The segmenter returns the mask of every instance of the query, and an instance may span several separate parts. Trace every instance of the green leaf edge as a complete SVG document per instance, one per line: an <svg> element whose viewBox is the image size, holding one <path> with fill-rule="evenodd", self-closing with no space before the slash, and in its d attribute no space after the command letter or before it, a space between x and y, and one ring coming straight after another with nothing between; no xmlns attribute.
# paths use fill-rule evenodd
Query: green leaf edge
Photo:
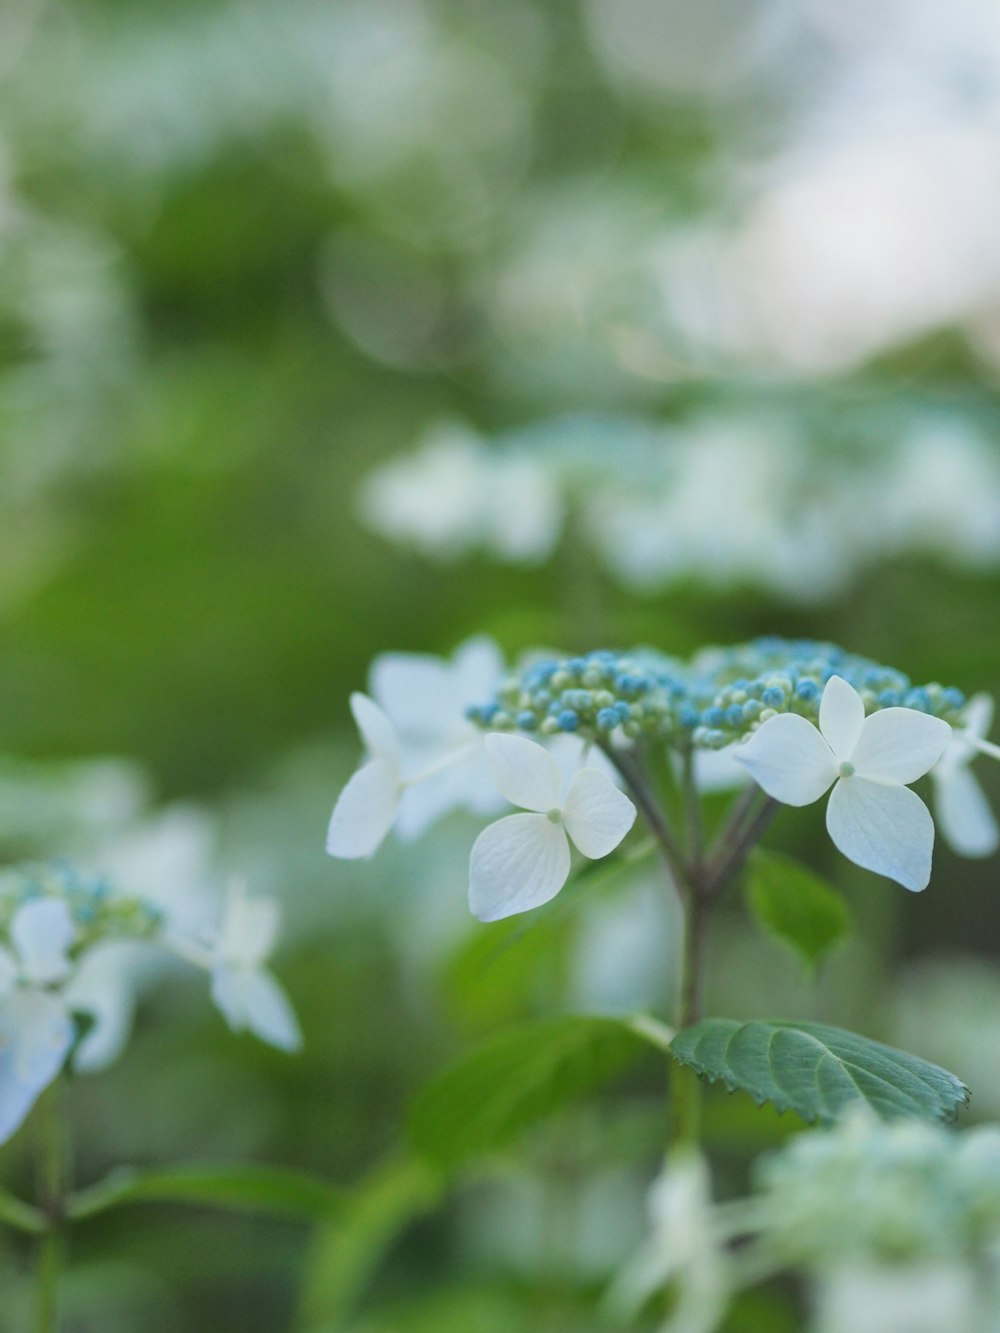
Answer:
<svg viewBox="0 0 1000 1333"><path fill-rule="evenodd" d="M828 1045L822 1034L860 1042L890 1057L901 1057L932 1072L950 1086L954 1100L949 1106L940 1090L933 1090L940 1107L939 1112L931 1116L919 1110L912 1112L916 1118L953 1122L961 1108L969 1103L970 1090L956 1075L922 1058L841 1028L829 1025L802 1023L786 1020L753 1020L747 1021L716 1018L707 1020L678 1032L670 1045L670 1053L680 1064L688 1066L711 1083L722 1082L730 1092L743 1092L752 1097L757 1105L772 1104L781 1113L792 1111L808 1123L832 1124L847 1107L842 1107L835 1111L803 1111L788 1095L761 1095L721 1071L715 1072L697 1057L697 1049L706 1039L725 1037L723 1051L740 1032L759 1027L798 1032L818 1042L842 1065L850 1065ZM888 1118L862 1094L855 1101L868 1106L882 1118ZM894 1084L894 1091L902 1091Z"/></svg>
<svg viewBox="0 0 1000 1333"><path fill-rule="evenodd" d="M307 1218L324 1218L341 1206L343 1195L332 1187L310 1175L284 1168L252 1163L190 1165L143 1170L127 1167L116 1168L102 1181L73 1195L67 1204L66 1215L70 1220L82 1220L123 1204L172 1202L185 1204L298 1215Z"/></svg>

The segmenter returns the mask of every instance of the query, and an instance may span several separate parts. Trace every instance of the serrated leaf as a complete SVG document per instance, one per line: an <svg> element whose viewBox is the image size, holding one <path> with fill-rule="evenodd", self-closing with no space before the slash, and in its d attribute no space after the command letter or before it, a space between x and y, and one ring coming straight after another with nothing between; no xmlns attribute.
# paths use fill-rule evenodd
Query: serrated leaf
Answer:
<svg viewBox="0 0 1000 1333"><path fill-rule="evenodd" d="M513 1140L525 1129L618 1076L652 1047L667 1050L670 1034L649 1018L567 1016L524 1025L500 1034L450 1065L418 1095L411 1110L410 1131L417 1150L442 1165L453 1166L466 1159L491 1152Z"/></svg>
<svg viewBox="0 0 1000 1333"><path fill-rule="evenodd" d="M326 1216L337 1207L342 1196L326 1183L299 1172L252 1163L234 1163L221 1166L186 1166L149 1170L138 1170L126 1167L117 1168L102 1182L79 1192L70 1200L67 1211L72 1218L81 1219L127 1203L154 1202L174 1202L242 1210L285 1213L314 1218Z"/></svg>
<svg viewBox="0 0 1000 1333"><path fill-rule="evenodd" d="M750 858L746 892L753 915L765 931L795 951L809 967L815 967L824 954L847 936L851 927L851 915L845 900L818 876L791 858L757 849Z"/></svg>
<svg viewBox="0 0 1000 1333"><path fill-rule="evenodd" d="M780 1110L792 1110L807 1121L833 1122L847 1107L862 1103L884 1119L910 1117L950 1122L968 1099L968 1090L953 1074L920 1058L839 1028L816 1024L710 1019L677 1033L669 1048L676 1059L712 1081L721 1080L732 1090L746 1091L759 1103L770 1102Z"/></svg>

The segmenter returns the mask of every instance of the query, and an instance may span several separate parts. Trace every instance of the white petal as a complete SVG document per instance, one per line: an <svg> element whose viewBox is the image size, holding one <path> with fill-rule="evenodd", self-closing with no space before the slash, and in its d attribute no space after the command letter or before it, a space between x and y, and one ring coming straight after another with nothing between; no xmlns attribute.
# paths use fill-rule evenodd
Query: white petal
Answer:
<svg viewBox="0 0 1000 1333"><path fill-rule="evenodd" d="M242 968L222 964L212 974L212 998L235 1032L246 1028L266 1042L288 1052L301 1048L301 1034L295 1014L285 993L271 973L264 968Z"/></svg>
<svg viewBox="0 0 1000 1333"><path fill-rule="evenodd" d="M768 795L781 802L795 806L804 806L820 798L837 776L837 766L830 746L815 726L799 715L779 714L762 724L745 743L733 747L732 757L747 768L754 779Z"/></svg>
<svg viewBox="0 0 1000 1333"><path fill-rule="evenodd" d="M910 784L928 772L942 755L952 737L952 728L941 719L904 707L891 707L875 712L864 720L859 739L849 759L859 776L878 782L893 784Z"/></svg>
<svg viewBox="0 0 1000 1333"><path fill-rule="evenodd" d="M373 759L355 773L341 792L334 809L328 828L326 850L331 855L345 860L371 856L378 848L393 825L400 800L399 774L393 765L382 759Z"/></svg>
<svg viewBox="0 0 1000 1333"><path fill-rule="evenodd" d="M355 692L350 697L350 707L359 731L370 754L398 767L400 762L399 743L395 727L386 714L372 699L360 692Z"/></svg>
<svg viewBox="0 0 1000 1333"><path fill-rule="evenodd" d="M877 783L856 776L839 780L831 794L827 810L827 828L834 843L843 854L858 865L894 880L913 891L923 890L929 882L934 835L933 821L923 801L907 787Z"/></svg>
<svg viewBox="0 0 1000 1333"><path fill-rule="evenodd" d="M256 967L268 957L277 937L280 921L280 911L276 902L268 897L248 898L239 886L228 893L221 937L218 948L219 955L229 962L247 967Z"/></svg>
<svg viewBox="0 0 1000 1333"><path fill-rule="evenodd" d="M507 804L497 790L488 767L485 749L481 742L461 758L422 781L407 785L403 790L396 826L400 838L407 842L418 837L439 818L453 810L464 808L481 815L495 815Z"/></svg>
<svg viewBox="0 0 1000 1333"><path fill-rule="evenodd" d="M453 669L443 659L430 655L407 653L380 654L372 663L370 678L373 695L397 729L409 739L430 738L447 730L461 712L464 703L486 702L486 696L461 700L457 699Z"/></svg>
<svg viewBox="0 0 1000 1333"><path fill-rule="evenodd" d="M850 759L861 732L865 717L864 705L859 695L848 682L838 676L832 676L825 686L820 704L819 717L819 728L838 760Z"/></svg>
<svg viewBox="0 0 1000 1333"><path fill-rule="evenodd" d="M693 757L694 782L698 791L707 793L731 790L745 785L749 776L746 768L736 760L736 746L731 745L719 750L695 749Z"/></svg>
<svg viewBox="0 0 1000 1333"><path fill-rule="evenodd" d="M563 828L541 814L514 814L491 824L480 834L472 848L470 863L470 909L481 921L494 921L541 905L556 896L568 877L571 861L568 839Z"/></svg>
<svg viewBox="0 0 1000 1333"><path fill-rule="evenodd" d="M973 697L967 706L963 725L953 730L951 739L935 770L935 775L942 775L948 770L969 764L979 752L975 743L986 739L992 724L994 706L993 699L984 692Z"/></svg>
<svg viewBox="0 0 1000 1333"><path fill-rule="evenodd" d="M994 701L991 696L985 693L978 693L969 700L965 710L964 724L961 730L978 739L984 739L988 736L992 723L994 712Z"/></svg>
<svg viewBox="0 0 1000 1333"><path fill-rule="evenodd" d="M151 949L147 942L118 940L96 945L86 952L62 994L64 1007L71 1013L83 1012L91 1019L91 1025L73 1051L72 1068L79 1072L91 1072L105 1068L116 1060L126 1045L134 1017L136 977L147 963Z"/></svg>
<svg viewBox="0 0 1000 1333"><path fill-rule="evenodd" d="M486 636L476 636L460 645L454 655L454 671L461 705L484 702L494 693L503 675L504 665L502 654L495 641Z"/></svg>
<svg viewBox="0 0 1000 1333"><path fill-rule="evenodd" d="M21 1124L37 1097L59 1073L73 1040L74 1027L60 998L42 991L22 988L0 1004L0 1143L6 1141Z"/></svg>
<svg viewBox="0 0 1000 1333"><path fill-rule="evenodd" d="M632 801L601 772L594 768L587 767L579 771L571 782L563 808L563 815L566 832L579 851L589 858L596 859L608 854L617 847L633 825L637 813Z"/></svg>
<svg viewBox="0 0 1000 1333"><path fill-rule="evenodd" d="M11 940L20 959L22 976L28 981L43 984L59 981L67 976L71 967L67 954L75 934L73 919L66 903L60 899L48 897L32 900L20 907L14 915L10 929Z"/></svg>
<svg viewBox="0 0 1000 1333"><path fill-rule="evenodd" d="M0 945L0 1002L14 989L16 983L19 969L13 954L5 948Z"/></svg>
<svg viewBox="0 0 1000 1333"><path fill-rule="evenodd" d="M1000 845L1000 829L980 785L971 770L963 764L945 769L936 768L931 772L934 783L934 814L941 833L956 852L966 857L983 857L991 855Z"/></svg>
<svg viewBox="0 0 1000 1333"><path fill-rule="evenodd" d="M491 773L497 788L508 801L525 809L544 813L560 806L562 791L561 774L556 760L540 745L523 737L494 733L486 736L485 746Z"/></svg>

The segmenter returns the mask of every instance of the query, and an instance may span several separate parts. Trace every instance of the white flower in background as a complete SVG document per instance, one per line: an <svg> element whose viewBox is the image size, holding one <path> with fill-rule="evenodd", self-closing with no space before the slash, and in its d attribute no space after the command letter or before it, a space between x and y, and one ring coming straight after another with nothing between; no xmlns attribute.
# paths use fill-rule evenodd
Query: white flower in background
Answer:
<svg viewBox="0 0 1000 1333"><path fill-rule="evenodd" d="M40 898L21 905L13 915L10 927L11 949L0 947L0 1142L6 1141L20 1125L40 1093L59 1074L76 1032L66 1000L58 988L73 969L68 953L76 930L67 904L52 898Z"/></svg>
<svg viewBox="0 0 1000 1333"><path fill-rule="evenodd" d="M826 683L820 705L818 728L799 714L782 713L763 723L735 755L769 796L788 805L803 806L818 800L833 786L826 814L828 832L837 848L854 863L892 879L917 892L929 883L935 826L925 804L907 786L929 771L943 753L953 732L946 722L913 709L889 706L866 717L859 694L842 678L835 675Z"/></svg>
<svg viewBox="0 0 1000 1333"><path fill-rule="evenodd" d="M983 857L991 855L1000 844L1000 828L981 788L969 767L978 750L977 742L985 740L992 722L994 707L992 699L986 693L972 697L967 707L963 727L954 729L945 751L931 771L934 794L935 814L943 835L955 850L964 856Z"/></svg>
<svg viewBox="0 0 1000 1333"><path fill-rule="evenodd" d="M633 1261L625 1268L607 1295L610 1311L631 1319L651 1297L671 1283L676 1285L677 1298L671 1314L658 1328L658 1333L710 1333L719 1323L730 1298L725 1256L713 1224L710 1176L706 1159L696 1151L681 1149L674 1152L650 1191L651 1235Z"/></svg>
<svg viewBox="0 0 1000 1333"><path fill-rule="evenodd" d="M374 661L371 674L373 698L357 693L351 696L351 708L370 756L340 793L330 821L326 845L329 854L346 860L372 856L394 824L403 838L417 837L441 815L455 808L466 808L477 814L493 813L500 804L486 765L482 731L465 717L465 706L490 698L501 678L502 662L497 646L487 638L474 638L461 645L451 661L422 654L384 654Z"/></svg>
<svg viewBox="0 0 1000 1333"><path fill-rule="evenodd" d="M560 534L563 508L559 482L552 469L528 454L494 449L467 427L448 422L433 428L424 442L406 454L383 465L366 479L360 494L360 514L372 529L393 541L408 541L426 556L452 560L473 550L485 550L501 560L517 563L538 563L549 556Z"/></svg>
<svg viewBox="0 0 1000 1333"><path fill-rule="evenodd" d="M470 858L470 908L481 921L493 921L539 906L553 898L567 881L571 863L570 842L584 855L594 860L609 854L625 837L635 820L636 808L603 772L589 766L580 769L565 788L558 761L543 747L523 737L495 734L486 736L485 746L496 787L507 800L529 812L510 815L487 827L476 840Z"/></svg>
<svg viewBox="0 0 1000 1333"><path fill-rule="evenodd" d="M923 1261L895 1265L868 1263L841 1266L819 1276L813 1288L814 1319L810 1326L811 1333L940 1333L944 1329L958 1329L990 1333L997 1326L983 1321L984 1312L980 1303L978 1275L972 1265L958 1260Z"/></svg>
<svg viewBox="0 0 1000 1333"><path fill-rule="evenodd" d="M240 886L234 886L228 895L221 929L211 948L211 990L213 1000L234 1031L249 1030L266 1042L291 1053L301 1047L301 1034L295 1014L283 990L265 964L273 949L279 926L278 904L268 898L248 898Z"/></svg>

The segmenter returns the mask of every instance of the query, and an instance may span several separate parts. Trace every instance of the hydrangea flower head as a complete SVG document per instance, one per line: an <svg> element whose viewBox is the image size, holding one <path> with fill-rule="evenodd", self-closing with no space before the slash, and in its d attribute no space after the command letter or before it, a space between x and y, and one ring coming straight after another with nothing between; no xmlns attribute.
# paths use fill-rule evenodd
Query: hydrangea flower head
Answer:
<svg viewBox="0 0 1000 1333"><path fill-rule="evenodd" d="M0 874L0 1143L16 1131L41 1091L58 1075L79 1033L74 1014L85 1012L95 1024L88 1036L100 1040L104 1023L114 1021L99 994L78 992L74 985L81 965L102 940L149 938L159 928L159 912L140 900L112 898L104 881L83 876L64 866L27 866Z"/></svg>
<svg viewBox="0 0 1000 1333"><path fill-rule="evenodd" d="M570 844L593 860L609 854L625 838L637 815L633 804L602 771L589 767L580 768L565 789L557 760L537 743L515 736L491 735L486 738L487 753L498 789L512 803L529 812L510 815L488 826L478 837L472 849L470 865L470 904L473 914L483 921L492 921L542 905L556 895L569 877L571 862Z"/></svg>
<svg viewBox="0 0 1000 1333"><path fill-rule="evenodd" d="M827 827L834 844L852 861L917 891L929 883L934 830L929 810L907 786L929 771L942 755L952 735L948 723L913 709L893 706L865 717L864 703L856 690L839 676L832 676L823 690L817 726L801 716L788 713L771 717L733 754L769 796L796 807L812 803L833 787L827 809Z"/></svg>

